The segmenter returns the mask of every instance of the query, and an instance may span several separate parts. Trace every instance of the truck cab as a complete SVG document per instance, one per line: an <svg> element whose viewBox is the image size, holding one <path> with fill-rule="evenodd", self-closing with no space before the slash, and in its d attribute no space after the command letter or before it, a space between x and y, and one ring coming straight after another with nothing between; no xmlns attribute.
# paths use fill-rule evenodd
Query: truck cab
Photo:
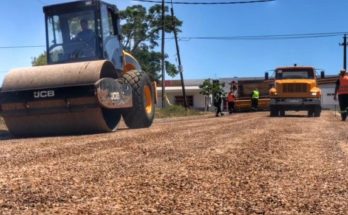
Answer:
<svg viewBox="0 0 348 215"><path fill-rule="evenodd" d="M308 116L319 117L321 112L321 91L317 84L317 80L316 71L313 67L305 66L299 66L295 65L290 67L280 67L275 69L275 75L273 85L269 91L270 100L270 116L284 116L286 111L290 110L299 111L303 110L308 112ZM322 78L324 77L323 71L321 74ZM266 79L268 78L268 74L266 74Z"/></svg>

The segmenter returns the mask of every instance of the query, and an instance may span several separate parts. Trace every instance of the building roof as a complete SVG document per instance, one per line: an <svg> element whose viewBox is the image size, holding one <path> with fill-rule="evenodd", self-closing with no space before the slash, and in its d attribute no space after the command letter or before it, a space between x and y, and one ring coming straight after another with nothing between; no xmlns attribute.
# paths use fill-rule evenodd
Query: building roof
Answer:
<svg viewBox="0 0 348 215"><path fill-rule="evenodd" d="M179 92L179 91L181 92L182 91L182 87L180 86L166 86L165 89L165 91L170 92ZM198 91L202 90L198 87L200 86L185 86L185 90L188 91L192 92L193 91ZM157 87L157 91L161 91L162 89L162 87Z"/></svg>
<svg viewBox="0 0 348 215"><path fill-rule="evenodd" d="M185 87L186 86L197 86L203 83L204 79L191 79L189 80L184 80ZM165 86L181 86L181 80L165 80ZM159 86L163 85L162 84L161 80L158 85Z"/></svg>

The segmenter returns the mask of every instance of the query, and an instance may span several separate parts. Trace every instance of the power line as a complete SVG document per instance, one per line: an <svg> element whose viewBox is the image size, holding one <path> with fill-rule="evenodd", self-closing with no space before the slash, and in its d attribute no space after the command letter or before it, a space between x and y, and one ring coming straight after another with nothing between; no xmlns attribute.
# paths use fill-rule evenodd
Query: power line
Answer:
<svg viewBox="0 0 348 215"><path fill-rule="evenodd" d="M277 0L248 0L246 1L234 1L216 2L188 2L178 1L174 2L166 1L166 3L178 4L185 5L225 5L240 4L244 4L259 3L263 3L275 1ZM150 3L154 3L158 4L162 2L154 0L133 0L133 1Z"/></svg>
<svg viewBox="0 0 348 215"><path fill-rule="evenodd" d="M288 37L180 37L180 40L188 40L186 41L193 40L281 40L300 39L312 39L319 38L336 37L341 35L327 35L325 36L306 36ZM168 39L172 39L174 38L170 38Z"/></svg>
<svg viewBox="0 0 348 215"><path fill-rule="evenodd" d="M207 36L187 37L180 37L181 40L278 40L299 39L310 39L321 38L332 37L341 36L345 34L347 32L330 32L326 33L317 33L297 34L287 34L267 35L247 36Z"/></svg>
<svg viewBox="0 0 348 215"><path fill-rule="evenodd" d="M26 45L22 46L0 46L0 49L16 49L31 48L42 48L46 46L43 45Z"/></svg>
<svg viewBox="0 0 348 215"><path fill-rule="evenodd" d="M323 32L319 33L308 33L294 34L296 33L290 34L285 34L263 35L259 35L225 36L195 36L181 37L178 39L183 40L278 40L299 39L308 39L325 38L330 37L343 36L344 34L348 34L348 32ZM21 46L0 46L0 49L14 49L35 48L43 48L46 46L42 45L25 45ZM175 39L173 38L165 38L168 39Z"/></svg>

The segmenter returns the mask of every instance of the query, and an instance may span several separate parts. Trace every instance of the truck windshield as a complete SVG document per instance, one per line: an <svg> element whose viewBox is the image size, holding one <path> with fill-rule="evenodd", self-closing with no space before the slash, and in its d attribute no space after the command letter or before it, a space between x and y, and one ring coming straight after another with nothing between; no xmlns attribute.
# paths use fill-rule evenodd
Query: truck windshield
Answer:
<svg viewBox="0 0 348 215"><path fill-rule="evenodd" d="M311 70L277 70L276 73L276 79L313 79L314 77L314 72Z"/></svg>
<svg viewBox="0 0 348 215"><path fill-rule="evenodd" d="M77 61L83 59L90 59L96 57L96 51L95 16L93 10L86 10L77 12L60 14L47 17L48 49L48 59L49 63L56 63L73 61Z"/></svg>

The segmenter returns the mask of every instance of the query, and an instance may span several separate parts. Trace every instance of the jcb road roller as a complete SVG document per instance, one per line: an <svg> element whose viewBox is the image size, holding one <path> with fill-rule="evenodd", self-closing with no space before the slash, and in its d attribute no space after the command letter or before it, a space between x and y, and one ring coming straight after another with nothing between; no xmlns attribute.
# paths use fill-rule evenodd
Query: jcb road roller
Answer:
<svg viewBox="0 0 348 215"><path fill-rule="evenodd" d="M155 104L155 86L143 71L135 58L122 49L121 41L119 12L116 6L97 0L87 0L53 5L44 7L46 30L47 65L27 68L14 69L9 72L4 79L0 94L0 111L9 130L14 136L40 136L70 134L78 134L115 131L122 115L126 125L130 128L143 128L151 126L154 118Z"/></svg>

